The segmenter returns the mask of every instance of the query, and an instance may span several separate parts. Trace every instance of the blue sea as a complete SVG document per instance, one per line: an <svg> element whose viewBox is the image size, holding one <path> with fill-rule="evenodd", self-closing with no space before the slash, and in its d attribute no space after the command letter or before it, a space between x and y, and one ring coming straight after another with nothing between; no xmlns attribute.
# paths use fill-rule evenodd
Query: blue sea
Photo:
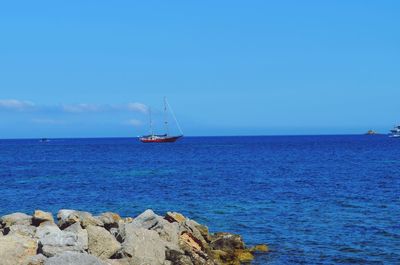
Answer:
<svg viewBox="0 0 400 265"><path fill-rule="evenodd" d="M61 208L79 209L93 212L114 211L124 216L135 216L150 207L160 214L170 211L177 211L210 227L212 232L225 231L241 234L249 245L267 243L271 250L268 254L258 254L253 264L400 264L400 139L392 139L385 136L271 136L267 137L187 137L173 144L142 144L133 138L76 139L54 139L43 144L36 140L0 140L0 190L1 202L0 215L18 211L31 213L37 208L55 213Z"/></svg>

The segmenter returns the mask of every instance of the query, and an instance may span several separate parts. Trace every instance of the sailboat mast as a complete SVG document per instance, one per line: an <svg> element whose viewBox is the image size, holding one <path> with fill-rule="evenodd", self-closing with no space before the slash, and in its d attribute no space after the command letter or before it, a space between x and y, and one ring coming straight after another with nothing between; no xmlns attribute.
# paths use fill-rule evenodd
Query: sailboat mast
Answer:
<svg viewBox="0 0 400 265"><path fill-rule="evenodd" d="M152 117L151 108L149 108L149 114L150 128L150 133L153 137L154 134L153 127Z"/></svg>
<svg viewBox="0 0 400 265"><path fill-rule="evenodd" d="M168 120L167 111L167 104L166 97L164 97L164 121L165 131L168 136L169 134Z"/></svg>

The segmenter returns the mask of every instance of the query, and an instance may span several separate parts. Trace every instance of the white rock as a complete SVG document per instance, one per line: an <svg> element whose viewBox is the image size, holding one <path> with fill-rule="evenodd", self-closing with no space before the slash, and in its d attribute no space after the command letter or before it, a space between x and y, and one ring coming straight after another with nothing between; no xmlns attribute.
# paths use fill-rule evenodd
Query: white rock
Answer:
<svg viewBox="0 0 400 265"><path fill-rule="evenodd" d="M12 234L6 236L0 237L0 259L1 265L9 265L26 264L31 256L37 255L36 254L38 246L36 240L29 237L16 234Z"/></svg>
<svg viewBox="0 0 400 265"><path fill-rule="evenodd" d="M38 238L42 253L46 256L50 257L62 252L67 251L74 251L83 252L85 249L85 247L79 239L77 234L73 232L69 231L64 231L60 230L57 226L53 225L48 225L44 226L39 226L36 231L35 237Z"/></svg>
<svg viewBox="0 0 400 265"><path fill-rule="evenodd" d="M140 228L131 223L125 225L125 234L126 232L125 240L122 244L123 252L141 264L162 265L165 261L165 256L166 246L164 240L161 239L156 231L152 230L148 230L144 228Z"/></svg>
<svg viewBox="0 0 400 265"><path fill-rule="evenodd" d="M98 257L102 259L107 259L114 255L117 251L121 249L121 244L116 240L114 236L109 233L106 229L102 227L89 225L86 229L88 233L88 241L89 239L88 251L89 253Z"/></svg>
<svg viewBox="0 0 400 265"><path fill-rule="evenodd" d="M109 264L101 260L94 256L90 255L86 253L82 253L66 251L53 257L49 258L45 261L44 265L107 265Z"/></svg>

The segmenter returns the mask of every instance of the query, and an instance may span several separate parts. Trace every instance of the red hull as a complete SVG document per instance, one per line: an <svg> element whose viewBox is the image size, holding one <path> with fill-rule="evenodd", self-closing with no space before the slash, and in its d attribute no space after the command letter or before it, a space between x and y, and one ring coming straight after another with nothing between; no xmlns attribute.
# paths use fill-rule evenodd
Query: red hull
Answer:
<svg viewBox="0 0 400 265"><path fill-rule="evenodd" d="M169 143L174 142L178 139L182 137L183 136L175 136L173 137L169 137L151 138L147 138L143 137L139 138L140 141L144 143Z"/></svg>

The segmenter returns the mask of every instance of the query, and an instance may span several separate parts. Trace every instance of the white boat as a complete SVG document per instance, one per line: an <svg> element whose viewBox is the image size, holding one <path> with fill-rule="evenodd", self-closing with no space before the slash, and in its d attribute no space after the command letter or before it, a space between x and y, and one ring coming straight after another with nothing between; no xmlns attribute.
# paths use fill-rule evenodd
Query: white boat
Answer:
<svg viewBox="0 0 400 265"><path fill-rule="evenodd" d="M395 138L400 137L400 125L395 126L392 130L390 130L389 138L390 137L391 137Z"/></svg>

